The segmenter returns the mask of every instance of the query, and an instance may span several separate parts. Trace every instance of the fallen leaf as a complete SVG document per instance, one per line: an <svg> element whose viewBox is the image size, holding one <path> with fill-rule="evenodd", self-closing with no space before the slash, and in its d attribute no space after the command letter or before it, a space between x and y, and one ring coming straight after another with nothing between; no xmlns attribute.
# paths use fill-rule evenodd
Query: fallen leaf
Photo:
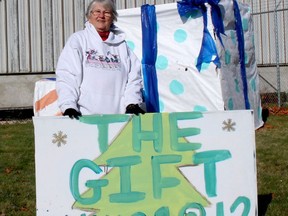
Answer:
<svg viewBox="0 0 288 216"><path fill-rule="evenodd" d="M9 174L13 171L12 168L6 168L5 171L6 174Z"/></svg>

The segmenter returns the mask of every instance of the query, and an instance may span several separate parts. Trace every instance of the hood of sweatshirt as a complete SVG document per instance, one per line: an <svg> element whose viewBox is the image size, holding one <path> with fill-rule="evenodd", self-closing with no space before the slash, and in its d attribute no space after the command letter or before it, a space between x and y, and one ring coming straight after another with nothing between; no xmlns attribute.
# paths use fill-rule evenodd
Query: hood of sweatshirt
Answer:
<svg viewBox="0 0 288 216"><path fill-rule="evenodd" d="M108 40L103 41L104 43L111 44L118 44L124 42L126 37L125 33L119 28L113 24L112 25L110 29L110 33L107 39ZM100 36L94 26L88 21L85 24L85 29L86 29L92 33L97 39L102 40Z"/></svg>

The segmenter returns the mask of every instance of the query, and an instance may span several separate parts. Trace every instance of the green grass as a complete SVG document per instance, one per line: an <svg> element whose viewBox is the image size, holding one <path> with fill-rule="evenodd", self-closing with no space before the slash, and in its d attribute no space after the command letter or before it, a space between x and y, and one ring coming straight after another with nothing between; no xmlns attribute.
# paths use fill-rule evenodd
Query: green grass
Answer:
<svg viewBox="0 0 288 216"><path fill-rule="evenodd" d="M34 131L32 122L22 124L0 125L0 215L10 216L11 215L21 215L26 216L36 215L36 207L35 180L34 145Z"/></svg>
<svg viewBox="0 0 288 216"><path fill-rule="evenodd" d="M288 204L288 171L287 173L288 165L288 115L283 115L281 116L270 116L265 127L261 129L256 131L256 146L257 162L258 194L264 194L273 193L274 197L271 203L268 208L266 216L281 216L287 214Z"/></svg>
<svg viewBox="0 0 288 216"><path fill-rule="evenodd" d="M0 125L0 216L27 216L36 215L35 171L34 154L34 132L32 122L24 123ZM274 193L274 198L268 208L266 216L281 216L287 213L288 205L288 115L282 116L270 116L265 127L256 131L256 136L258 184L258 194L263 194Z"/></svg>

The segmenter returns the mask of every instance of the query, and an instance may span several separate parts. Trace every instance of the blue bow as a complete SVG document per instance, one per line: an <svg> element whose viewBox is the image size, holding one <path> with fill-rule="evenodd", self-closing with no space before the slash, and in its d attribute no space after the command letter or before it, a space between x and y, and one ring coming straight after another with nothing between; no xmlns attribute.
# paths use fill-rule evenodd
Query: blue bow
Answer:
<svg viewBox="0 0 288 216"><path fill-rule="evenodd" d="M221 12L220 8L218 4L221 0L183 0L177 3L178 12L183 21L186 22L190 15L197 11L201 11L203 18L204 25L203 34L202 44L200 52L198 58L196 67L200 72L202 63L209 63L212 61L212 57L215 56L217 57L212 62L218 67L222 66L221 65L220 61L214 41L207 28L207 11L205 3L211 4L211 11L212 21L214 28L214 30L223 47L222 37L221 39L220 33L225 34L224 30L224 26Z"/></svg>

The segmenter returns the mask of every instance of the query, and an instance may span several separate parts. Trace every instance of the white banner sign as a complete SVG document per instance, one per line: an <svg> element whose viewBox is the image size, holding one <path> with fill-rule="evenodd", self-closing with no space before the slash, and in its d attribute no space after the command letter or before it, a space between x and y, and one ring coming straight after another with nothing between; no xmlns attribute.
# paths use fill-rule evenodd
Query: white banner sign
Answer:
<svg viewBox="0 0 288 216"><path fill-rule="evenodd" d="M141 116L119 115L102 115L84 116L77 120L72 120L67 117L34 117L35 137L37 215L78 216L98 215L113 216L154 216L181 216L194 213L200 215L222 216L227 215L255 215L257 211L257 192L255 146L255 136L253 112L247 111L240 111L163 113L146 114Z"/></svg>

